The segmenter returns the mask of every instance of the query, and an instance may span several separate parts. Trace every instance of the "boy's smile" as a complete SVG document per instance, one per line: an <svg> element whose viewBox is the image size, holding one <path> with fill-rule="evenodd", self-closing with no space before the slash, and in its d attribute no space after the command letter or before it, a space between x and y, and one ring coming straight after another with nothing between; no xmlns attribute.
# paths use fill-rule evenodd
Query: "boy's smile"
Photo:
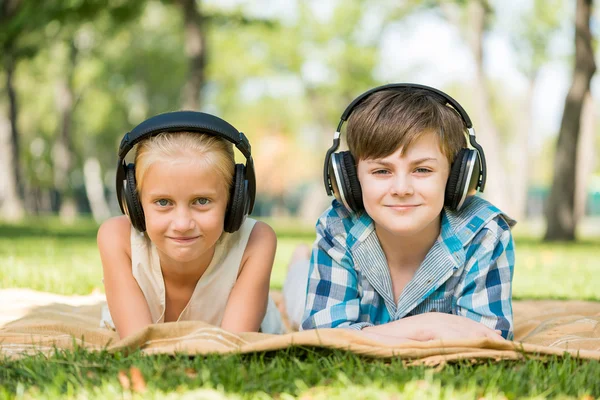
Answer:
<svg viewBox="0 0 600 400"><path fill-rule="evenodd" d="M442 152L437 139L433 133L425 133L406 149L398 149L388 156L380 159L359 160L357 169L358 177L361 185L365 210L374 221L379 232L393 237L418 235L424 231L439 232L439 216L444 204L445 188L449 173L449 163L447 158Z"/></svg>

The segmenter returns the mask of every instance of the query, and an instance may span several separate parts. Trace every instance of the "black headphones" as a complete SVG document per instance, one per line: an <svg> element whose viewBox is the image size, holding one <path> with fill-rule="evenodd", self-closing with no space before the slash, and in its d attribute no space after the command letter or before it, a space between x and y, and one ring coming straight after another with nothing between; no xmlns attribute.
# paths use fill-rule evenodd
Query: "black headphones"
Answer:
<svg viewBox="0 0 600 400"><path fill-rule="evenodd" d="M196 132L221 137L233 143L236 147L246 158L246 165L236 163L233 181L230 191L230 196L225 217L224 228L225 232L234 232L238 230L244 221L246 216L251 213L254 205L256 189L255 175L250 143L244 134L225 121L215 116L205 113L190 111L178 111L158 115L150 118L141 123L124 136L119 147L116 180L116 190L120 208L123 213L128 215L133 226L140 232L144 232L146 228L144 212L136 189L135 170L135 165L131 163L127 164L125 160L126 155L136 144L145 139L163 132Z"/></svg>
<svg viewBox="0 0 600 400"><path fill-rule="evenodd" d="M351 102L342 115L334 136L333 144L326 154L324 165L324 180L326 192L329 196L333 195L350 211L359 212L364 209L361 187L357 176L356 163L350 151L334 152L338 149L340 142L340 133L342 126L357 105L373 93L389 89L418 88L429 91L436 95L441 96L445 103L451 105L461 117L468 131L470 145L475 149L465 148L461 149L455 158L451 168L445 191L445 206L453 210L459 210L469 196L474 194L476 190L483 192L487 177L485 156L482 147L476 142L474 130L469 116L459 103L443 92L434 88L417 84L398 83L385 85L374 88L364 93Z"/></svg>

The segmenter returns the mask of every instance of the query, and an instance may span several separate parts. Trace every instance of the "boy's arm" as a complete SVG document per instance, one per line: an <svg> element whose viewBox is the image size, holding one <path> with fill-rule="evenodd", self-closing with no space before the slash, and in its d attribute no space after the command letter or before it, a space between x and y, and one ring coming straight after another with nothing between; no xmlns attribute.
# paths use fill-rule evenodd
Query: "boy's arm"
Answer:
<svg viewBox="0 0 600 400"><path fill-rule="evenodd" d="M507 339L513 339L512 286L515 260L514 245L509 226L502 217L498 217L492 221L477 236L467 250L466 269L462 284L462 288L457 295L457 314L481 323L495 330L500 330L503 337Z"/></svg>
<svg viewBox="0 0 600 400"><path fill-rule="evenodd" d="M311 256L306 304L301 330L320 328L345 328L360 329L374 324L367 322L359 322L360 312L360 300L357 274L353 267L353 261L346 246L331 235L323 222L319 221L316 228L317 240Z"/></svg>

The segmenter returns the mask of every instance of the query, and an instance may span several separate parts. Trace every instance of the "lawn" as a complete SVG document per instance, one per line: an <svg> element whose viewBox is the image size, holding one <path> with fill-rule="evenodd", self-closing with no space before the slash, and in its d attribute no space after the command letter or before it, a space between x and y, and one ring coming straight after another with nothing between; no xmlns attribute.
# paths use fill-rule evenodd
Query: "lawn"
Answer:
<svg viewBox="0 0 600 400"><path fill-rule="evenodd" d="M582 362L568 358L480 364L476 365L461 363L438 369L407 367L399 360L371 360L345 352L300 348L270 353L239 356L176 357L91 353L81 350L57 353L49 358L42 356L10 361L0 360L0 398L112 398L116 397L173 398L304 398L308 399L385 398L590 398L600 396L600 363L595 361ZM17 225L0 225L0 288L23 287L69 295L102 291L100 262L95 243L96 224L88 220L81 220L72 227L60 226L54 218L48 218ZM546 298L600 300L598 265L600 240L589 240L574 244L543 244L534 239L516 235L517 263L514 281L514 297L519 299ZM310 244L315 236L310 227L300 227L290 223L273 223L279 239L272 281L272 288L281 288L290 254L298 243Z"/></svg>

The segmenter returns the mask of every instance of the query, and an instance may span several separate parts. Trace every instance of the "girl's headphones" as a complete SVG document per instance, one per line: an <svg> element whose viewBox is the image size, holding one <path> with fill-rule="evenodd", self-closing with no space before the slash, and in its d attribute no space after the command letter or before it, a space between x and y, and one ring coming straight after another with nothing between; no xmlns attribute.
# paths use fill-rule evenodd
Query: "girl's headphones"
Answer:
<svg viewBox="0 0 600 400"><path fill-rule="evenodd" d="M189 111L177 111L158 115L150 118L141 123L124 136L119 146L116 180L116 189L118 201L122 212L128 215L133 226L140 232L146 231L144 212L136 189L135 170L135 165L131 163L127 164L125 160L126 155L136 144L145 139L163 132L196 132L221 137L233 143L236 147L246 158L246 165L236 163L233 181L230 191L230 196L225 217L224 228L225 232L234 232L238 230L244 221L246 216L251 213L254 205L256 189L254 168L250 143L244 134L225 121L215 116L205 113Z"/></svg>
<svg viewBox="0 0 600 400"><path fill-rule="evenodd" d="M441 97L459 113L468 131L470 144L474 149L464 148L459 151L452 164L445 191L445 206L453 210L459 210L469 196L474 194L476 190L483 192L487 177L485 156L482 147L476 142L474 130L469 116L459 103L448 95L432 87L416 84L399 83L380 86L367 91L352 101L343 113L334 136L333 144L326 154L323 173L326 192L329 196L333 195L350 211L359 212L364 209L361 187L357 176L356 163L350 151L334 152L338 149L340 142L340 132L343 124L348 118L355 107L371 94L380 91L390 89L415 88L428 90Z"/></svg>

